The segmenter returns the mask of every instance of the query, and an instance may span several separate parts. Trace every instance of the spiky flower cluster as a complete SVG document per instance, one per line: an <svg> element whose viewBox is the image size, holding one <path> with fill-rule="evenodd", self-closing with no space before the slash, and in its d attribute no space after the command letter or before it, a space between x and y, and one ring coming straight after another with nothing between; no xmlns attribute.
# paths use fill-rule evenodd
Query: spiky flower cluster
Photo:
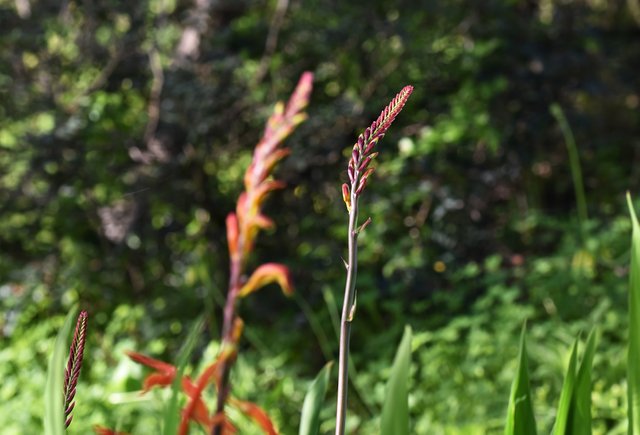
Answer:
<svg viewBox="0 0 640 435"><path fill-rule="evenodd" d="M269 192L285 187L284 182L268 178L277 162L289 154L290 150L278 147L287 136L291 134L295 127L305 120L307 116L303 111L308 103L312 88L313 74L309 72L304 72L301 77L295 90L291 96L286 106L282 102L278 103L268 121L262 138L254 150L253 159L244 176L245 191L239 197L235 213L231 213L227 218L227 233L231 258L245 258L252 248L257 234L260 229L267 229L273 226L273 221L261 213L261 207Z"/></svg>
<svg viewBox="0 0 640 435"><path fill-rule="evenodd" d="M349 212L351 208L352 197L351 192L356 199L360 195L366 186L368 178L375 169L369 166L371 162L379 153L373 151L376 145L384 136L386 132L399 113L400 113L413 90L413 86L405 86L381 113L377 119L359 136L357 141L354 145L351 158L348 165L348 173L350 184L344 183L342 187L343 198Z"/></svg>
<svg viewBox="0 0 640 435"><path fill-rule="evenodd" d="M64 387L65 427L69 427L73 417L72 412L75 405L75 401L73 401L75 394L83 359L83 355L86 338L87 312L82 310L78 317L70 349L67 365L65 372Z"/></svg>

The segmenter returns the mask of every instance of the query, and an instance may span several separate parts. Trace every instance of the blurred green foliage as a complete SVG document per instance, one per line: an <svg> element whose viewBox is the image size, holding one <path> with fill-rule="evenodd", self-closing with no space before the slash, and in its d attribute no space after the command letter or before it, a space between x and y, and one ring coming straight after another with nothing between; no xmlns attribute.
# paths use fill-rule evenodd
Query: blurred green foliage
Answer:
<svg viewBox="0 0 640 435"><path fill-rule="evenodd" d="M626 305L629 221L623 205L623 191L640 192L640 76L637 1L559 0L417 1L409 2L243 1L179 2L174 0L75 2L0 1L0 308L0 419L6 434L39 433L47 360L67 309L76 303L89 311L89 340L70 433L87 433L96 423L144 434L162 422L162 391L142 397L136 392L145 373L122 354L128 348L173 361L193 319L203 312L207 325L190 363L211 360L215 351L228 268L224 221L242 187L241 178L274 101L287 97L303 70L315 71L316 82L307 120L289 141L292 153L278 171L289 187L273 195L266 206L278 227L257 242L255 265L269 259L290 265L299 293L290 301L271 291L261 292L240 308L248 326L233 382L235 395L267 409L284 433L295 433L306 386L324 363L337 353L336 320L343 285L346 217L340 195L349 150L358 133L405 83L415 85L414 95L382 145L378 170L365 196L362 213L374 219L361 238L358 313L351 343L356 368L348 427L360 434L376 433L394 349L407 322L414 330L410 396L411 433L501 433L515 367L520 325L528 317L530 364L538 428L550 430L571 344L579 332L599 323L602 336L594 362L593 433L624 433ZM576 139L590 219L579 226L567 151L561 129L548 110L555 103L561 106ZM323 409L321 434L331 430L332 409Z"/></svg>

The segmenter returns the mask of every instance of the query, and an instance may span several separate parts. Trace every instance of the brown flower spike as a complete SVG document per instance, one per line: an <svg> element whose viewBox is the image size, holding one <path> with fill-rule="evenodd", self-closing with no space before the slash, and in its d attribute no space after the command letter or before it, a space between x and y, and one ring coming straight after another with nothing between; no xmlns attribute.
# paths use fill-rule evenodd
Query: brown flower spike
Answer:
<svg viewBox="0 0 640 435"><path fill-rule="evenodd" d="M405 86L382 112L377 119L361 134L353 147L347 170L350 184L342 184L342 193L349 215L348 244L348 259L345 263L347 272L341 323L338 387L336 414L336 435L344 435L345 431L347 400L348 368L349 345L351 325L356 311L357 242L358 234L372 221L369 217L362 225L358 226L358 198L365 188L369 177L375 168L369 166L378 153L374 151L376 145L384 135L392 123L403 108L413 90L413 86Z"/></svg>
<svg viewBox="0 0 640 435"><path fill-rule="evenodd" d="M353 148L351 158L348 165L348 174L351 185L346 183L342 185L343 198L349 212L351 208L351 191L355 189L355 197L359 196L366 186L368 178L375 169L369 167L370 163L379 154L373 151L374 147L384 136L386 132L399 113L400 113L413 90L413 86L405 86L382 112L376 120L359 137Z"/></svg>
<svg viewBox="0 0 640 435"><path fill-rule="evenodd" d="M87 311L81 311L78 317L70 349L67 365L65 372L64 387L65 427L69 427L73 417L72 412L75 405L74 399L80 372L82 365L84 348L86 339Z"/></svg>

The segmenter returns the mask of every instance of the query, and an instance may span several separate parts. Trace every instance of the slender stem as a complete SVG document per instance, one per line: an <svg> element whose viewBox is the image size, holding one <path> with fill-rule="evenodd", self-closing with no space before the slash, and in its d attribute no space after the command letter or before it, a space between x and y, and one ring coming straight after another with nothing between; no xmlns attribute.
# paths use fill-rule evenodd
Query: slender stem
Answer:
<svg viewBox="0 0 640 435"><path fill-rule="evenodd" d="M358 199L356 194L357 184L354 182L351 187L351 208L349 212L348 245L348 258L347 273L340 331L340 340L338 384L336 419L336 435L344 435L345 431L346 416L348 389L348 364L349 348L351 324L355 297L355 288L357 272L357 235ZM355 180L359 180L356 174Z"/></svg>
<svg viewBox="0 0 640 435"><path fill-rule="evenodd" d="M361 227L357 227L358 213L358 197L366 186L368 178L374 169L369 167L370 162L378 155L374 148L405 104L413 89L413 86L405 86L381 113L377 120L359 136L353 148L347 170L351 185L343 184L342 189L343 199L349 212L347 276L346 280L340 332L339 372L336 417L336 435L345 435L348 388L348 379L350 332L356 306L357 249L357 239L359 231L368 225L370 219L364 222Z"/></svg>
<svg viewBox="0 0 640 435"><path fill-rule="evenodd" d="M559 104L555 103L550 106L551 113L556 119L559 125L565 140L568 152L571 171L575 194L581 235L584 240L584 226L588 218L587 204L578 150L573 133L564 112Z"/></svg>
<svg viewBox="0 0 640 435"><path fill-rule="evenodd" d="M224 310L224 314L222 338L222 350L227 346L234 346L233 329L236 317L235 307L238 293L240 289L240 284L243 266L243 261L238 254L230 259L230 269L229 290ZM215 415L223 415L225 406L230 392L230 376L231 368L235 362L235 356L231 355L222 362L220 385L217 394L217 405ZM211 435L221 435L224 426L221 422L212 426ZM238 244L239 250L237 251L242 253L243 237L239 237Z"/></svg>

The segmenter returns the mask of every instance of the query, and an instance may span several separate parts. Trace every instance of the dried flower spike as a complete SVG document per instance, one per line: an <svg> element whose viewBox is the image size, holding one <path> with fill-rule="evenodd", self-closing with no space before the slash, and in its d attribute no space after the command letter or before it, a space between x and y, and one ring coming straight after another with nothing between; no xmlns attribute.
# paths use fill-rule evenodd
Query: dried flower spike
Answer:
<svg viewBox="0 0 640 435"><path fill-rule="evenodd" d="M75 405L74 399L80 372L82 365L84 348L86 339L87 311L81 311L78 317L70 349L67 365L65 372L64 387L65 427L69 427L73 417L72 412Z"/></svg>

